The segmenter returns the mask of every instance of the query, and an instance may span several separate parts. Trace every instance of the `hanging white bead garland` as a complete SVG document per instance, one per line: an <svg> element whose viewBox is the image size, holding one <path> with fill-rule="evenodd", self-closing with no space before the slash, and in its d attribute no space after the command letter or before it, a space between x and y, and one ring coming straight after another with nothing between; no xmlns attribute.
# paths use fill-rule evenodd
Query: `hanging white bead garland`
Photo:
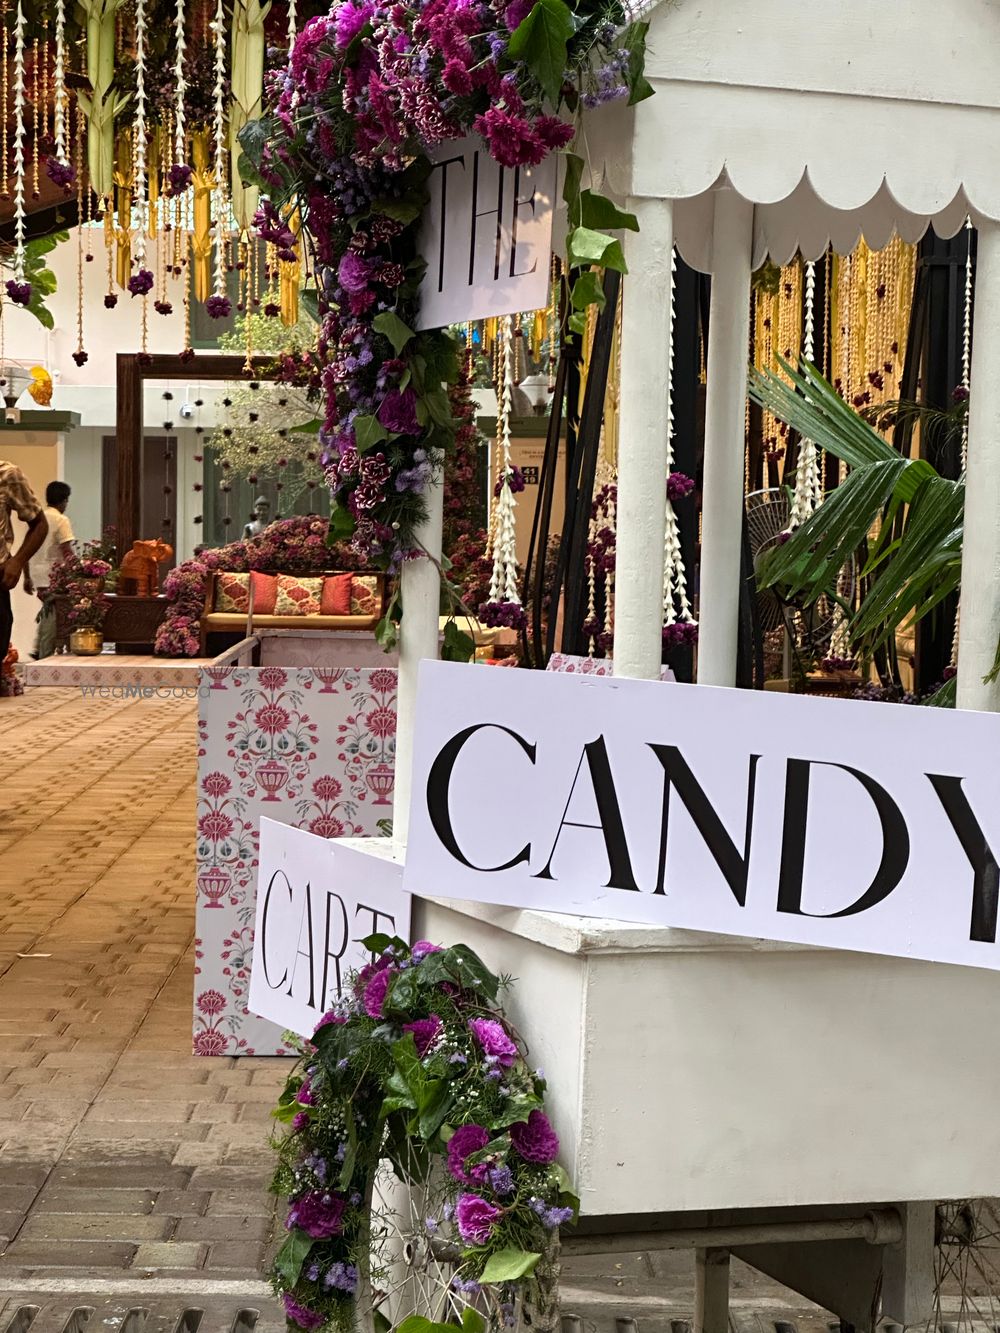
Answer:
<svg viewBox="0 0 1000 1333"><path fill-rule="evenodd" d="M793 530L808 518L820 503L821 488L818 454L814 441L804 438L800 441L796 472L795 485L788 529ZM815 265L809 261L805 266L805 301L802 352L805 359L812 363L815 357L814 339L815 325Z"/></svg>
<svg viewBox="0 0 1000 1333"><path fill-rule="evenodd" d="M148 226L148 203L146 173L147 143L145 109L145 0L136 0L135 7L136 49L135 67L136 83L135 98L134 143L135 208L137 217L136 234L133 250L136 266L139 274L145 269L146 237Z"/></svg>
<svg viewBox="0 0 1000 1333"><path fill-rule="evenodd" d="M289 53L294 45L297 34L297 19L296 0L288 0L288 15L287 38Z"/></svg>
<svg viewBox="0 0 1000 1333"><path fill-rule="evenodd" d="M186 162L186 132L185 109L186 80L184 73L185 41L185 0L176 0L174 26L176 53L174 70L175 80L174 145L174 164L180 166Z"/></svg>
<svg viewBox="0 0 1000 1333"><path fill-rule="evenodd" d="M14 272L16 283L23 283L25 262L25 212L24 208L25 166L24 152L25 124L24 36L25 30L22 0L18 0L16 13L15 34L14 81L14 170L15 182L14 205L15 237Z"/></svg>
<svg viewBox="0 0 1000 1333"><path fill-rule="evenodd" d="M513 336L511 315L501 317L499 330L501 353L501 391L499 409L500 476L498 495L494 506L495 530L493 553L493 567L490 588L490 603L520 608L517 577L515 510L516 504L510 482L512 476L510 422L513 392Z"/></svg>
<svg viewBox="0 0 1000 1333"><path fill-rule="evenodd" d="M217 0L216 16L211 26L214 35L215 51L214 122L214 167L216 207L215 263L215 297L225 301L226 279L226 256L228 241L227 221L229 205L227 188L226 153L226 112L224 90L226 55L224 0Z"/></svg>
<svg viewBox="0 0 1000 1333"><path fill-rule="evenodd" d="M973 288L972 247L972 226L971 219L967 217L965 227L967 251L965 270L963 324L962 383L967 403L970 384L972 320ZM956 608L950 659L950 666L953 670L957 669L961 606L960 601ZM961 451L961 463L963 476L967 465L968 439L968 416L967 411L962 428Z"/></svg>
<svg viewBox="0 0 1000 1333"><path fill-rule="evenodd" d="M663 622L665 627L681 624L694 626L695 624L688 596L686 576L677 520L667 481L665 511L663 594ZM676 249L671 252L671 292L668 331L667 357L669 370L669 388L666 425L667 435L667 463L668 479L673 467L674 417L673 413L675 284L676 266Z"/></svg>
<svg viewBox="0 0 1000 1333"><path fill-rule="evenodd" d="M65 68L65 9L64 0L56 0L55 15L55 53L53 74L54 125L55 157L60 165L68 166L66 148Z"/></svg>

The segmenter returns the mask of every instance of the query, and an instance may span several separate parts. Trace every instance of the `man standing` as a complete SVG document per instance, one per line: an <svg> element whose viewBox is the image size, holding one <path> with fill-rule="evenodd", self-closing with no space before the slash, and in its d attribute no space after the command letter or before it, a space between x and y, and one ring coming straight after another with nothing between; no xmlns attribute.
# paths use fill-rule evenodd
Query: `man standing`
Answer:
<svg viewBox="0 0 1000 1333"><path fill-rule="evenodd" d="M13 622L10 592L17 585L31 556L37 552L47 535L48 527L43 511L21 470L14 464L0 459L0 576L0 664L5 660L9 648ZM15 512L29 528L17 553L12 552L14 536L11 515Z"/></svg>
<svg viewBox="0 0 1000 1333"><path fill-rule="evenodd" d="M47 488L44 514L48 528L48 533L39 551L25 568L24 587L29 594L36 591L44 604L38 618L38 632L34 655L37 660L48 656L54 651L57 635L57 617L54 605L45 606L44 601L50 584L52 569L60 561L72 555L74 536L70 522L65 512L71 492L69 485L62 481L52 481Z"/></svg>

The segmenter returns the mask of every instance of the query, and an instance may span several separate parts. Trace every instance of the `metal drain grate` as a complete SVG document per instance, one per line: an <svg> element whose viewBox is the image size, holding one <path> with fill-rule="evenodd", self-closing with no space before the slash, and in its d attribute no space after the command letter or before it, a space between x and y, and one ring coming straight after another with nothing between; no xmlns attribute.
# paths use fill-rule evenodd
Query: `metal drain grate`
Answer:
<svg viewBox="0 0 1000 1333"><path fill-rule="evenodd" d="M195 1301L179 1298L149 1301L59 1297L50 1299L33 1293L25 1298L9 1297L0 1306L0 1333L284 1333L285 1319L277 1304L260 1302L252 1307L230 1301Z"/></svg>

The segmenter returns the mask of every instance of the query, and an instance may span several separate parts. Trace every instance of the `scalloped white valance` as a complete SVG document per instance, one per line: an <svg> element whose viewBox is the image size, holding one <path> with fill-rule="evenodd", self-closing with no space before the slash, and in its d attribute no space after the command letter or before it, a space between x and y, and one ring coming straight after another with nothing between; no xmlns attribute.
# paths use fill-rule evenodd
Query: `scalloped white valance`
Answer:
<svg viewBox="0 0 1000 1333"><path fill-rule="evenodd" d="M754 260L784 262L800 248L807 258L819 257L828 242L846 253L862 235L876 249L897 233L915 241L932 222L940 235L954 234L966 218L1000 220L1000 7L994 0L950 0L945 18L939 0L911 0L887 10L874 10L870 0L826 0L821 9L787 0L666 0L649 15L647 71L656 95L632 110L605 107L586 121L587 150L594 174L622 196L674 199L677 243L686 261L701 269L711 268L712 190L723 180L756 205Z"/></svg>

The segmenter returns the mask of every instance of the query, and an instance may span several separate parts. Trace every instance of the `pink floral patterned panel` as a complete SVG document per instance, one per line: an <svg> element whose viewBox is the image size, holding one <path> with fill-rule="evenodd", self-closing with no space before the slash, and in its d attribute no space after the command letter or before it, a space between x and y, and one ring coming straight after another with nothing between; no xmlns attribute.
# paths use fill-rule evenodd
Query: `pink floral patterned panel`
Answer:
<svg viewBox="0 0 1000 1333"><path fill-rule="evenodd" d="M604 676L613 674L613 662L611 658L598 659L561 653L552 653L545 669L553 671ZM676 680L673 670L667 666L662 666L659 680L666 682L671 682Z"/></svg>
<svg viewBox="0 0 1000 1333"><path fill-rule="evenodd" d="M199 717L199 793L197 839L197 922L193 1048L196 1055L287 1055L278 1026L249 1013L246 1006L252 956L260 816L266 816L325 837L379 835L379 822L391 818L396 726L396 671L383 667L369 669L265 666L260 668L214 667L203 669Z"/></svg>

